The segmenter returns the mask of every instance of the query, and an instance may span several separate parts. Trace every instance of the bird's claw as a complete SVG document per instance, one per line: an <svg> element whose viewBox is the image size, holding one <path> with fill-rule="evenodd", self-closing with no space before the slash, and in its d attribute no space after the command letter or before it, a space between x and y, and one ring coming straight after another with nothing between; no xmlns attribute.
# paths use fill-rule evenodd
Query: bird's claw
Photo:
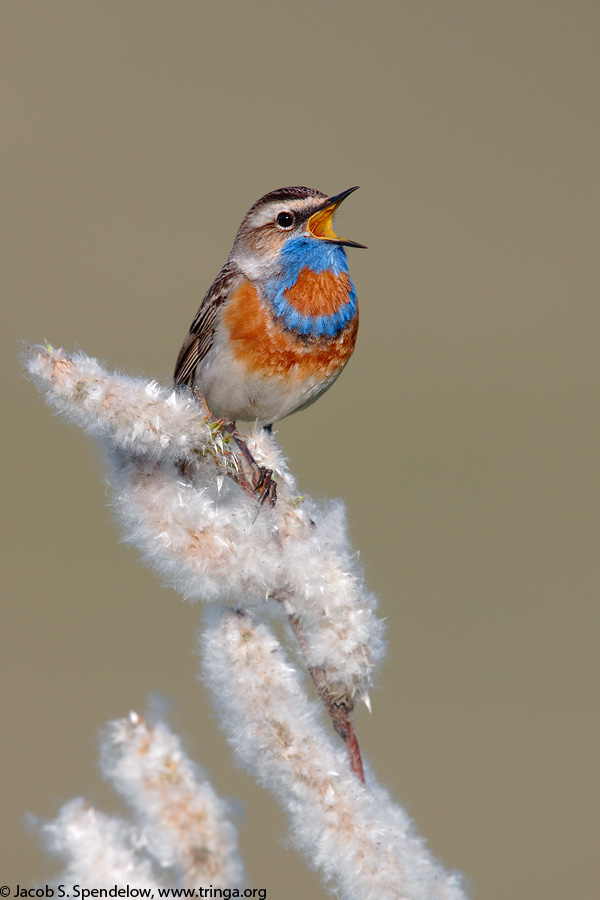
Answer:
<svg viewBox="0 0 600 900"><path fill-rule="evenodd" d="M255 473L253 478L254 490L259 497L259 502L262 507L268 501L270 506L274 508L277 498L277 485L273 477L273 471L261 465Z"/></svg>
<svg viewBox="0 0 600 900"><path fill-rule="evenodd" d="M246 472L244 480L246 484L245 489L249 492L258 495L259 503L261 507L268 501L270 506L274 507L277 499L277 485L273 477L273 470L268 469L264 466L259 466L249 449L245 441L237 430L234 423L224 421L224 427L231 436L241 454L242 459L246 464ZM249 468L251 476L251 485L247 476Z"/></svg>

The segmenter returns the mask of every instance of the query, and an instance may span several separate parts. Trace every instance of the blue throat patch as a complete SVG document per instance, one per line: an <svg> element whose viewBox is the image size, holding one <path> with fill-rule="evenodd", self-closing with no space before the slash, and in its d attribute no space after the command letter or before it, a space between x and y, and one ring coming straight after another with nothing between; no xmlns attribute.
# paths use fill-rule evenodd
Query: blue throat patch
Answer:
<svg viewBox="0 0 600 900"><path fill-rule="evenodd" d="M323 316L305 316L298 312L285 297L284 293L295 285L301 271L306 267L317 273L328 270L337 276L341 273L348 273L347 257L343 246L301 236L289 239L280 253L281 267L281 274L278 278L269 280L265 286L265 293L273 307L276 317L281 320L285 328L304 335L335 337L356 314L356 293L351 278L349 298L334 314Z"/></svg>

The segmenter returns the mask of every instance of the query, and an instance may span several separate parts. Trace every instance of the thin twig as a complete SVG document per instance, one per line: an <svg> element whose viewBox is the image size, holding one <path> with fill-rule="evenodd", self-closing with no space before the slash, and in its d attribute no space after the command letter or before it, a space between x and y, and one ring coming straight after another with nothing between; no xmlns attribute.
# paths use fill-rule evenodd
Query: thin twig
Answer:
<svg viewBox="0 0 600 900"><path fill-rule="evenodd" d="M353 722L354 701L350 694L339 685L331 684L328 679L326 669L320 666L307 666L318 694L332 722L335 731L342 739L346 745L350 763L352 770L361 782L365 783L364 771L360 749ZM300 622L297 616L290 614L289 619L291 627L301 649L306 651L306 639Z"/></svg>

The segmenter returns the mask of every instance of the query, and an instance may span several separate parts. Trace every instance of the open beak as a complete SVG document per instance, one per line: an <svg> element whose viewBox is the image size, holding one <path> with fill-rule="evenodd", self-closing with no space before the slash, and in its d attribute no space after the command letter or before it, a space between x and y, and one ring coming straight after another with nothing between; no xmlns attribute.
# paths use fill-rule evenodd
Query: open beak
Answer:
<svg viewBox="0 0 600 900"><path fill-rule="evenodd" d="M319 209L310 216L307 222L307 231L312 237L340 245L367 249L365 245L353 241L340 238L334 232L332 226L332 219L337 209L346 197L357 189L357 187L353 187L335 196L327 198L322 204Z"/></svg>

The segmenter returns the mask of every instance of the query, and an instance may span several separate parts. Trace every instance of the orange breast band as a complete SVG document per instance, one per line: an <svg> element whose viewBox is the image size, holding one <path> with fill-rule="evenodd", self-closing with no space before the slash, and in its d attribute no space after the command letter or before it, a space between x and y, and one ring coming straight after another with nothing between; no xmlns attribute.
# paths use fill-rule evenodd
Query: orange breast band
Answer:
<svg viewBox="0 0 600 900"><path fill-rule="evenodd" d="M267 304L263 302L255 286L245 280L230 297L223 315L223 323L228 331L234 357L244 364L249 374L266 375L293 375L297 377L319 377L328 378L343 368L353 351L358 327L358 315L334 338L299 337L284 329L275 321ZM316 313L309 307L302 308L303 315L326 314L321 304ZM314 302L313 295L307 291L302 295L307 298L306 302ZM311 273L314 279L322 277Z"/></svg>

